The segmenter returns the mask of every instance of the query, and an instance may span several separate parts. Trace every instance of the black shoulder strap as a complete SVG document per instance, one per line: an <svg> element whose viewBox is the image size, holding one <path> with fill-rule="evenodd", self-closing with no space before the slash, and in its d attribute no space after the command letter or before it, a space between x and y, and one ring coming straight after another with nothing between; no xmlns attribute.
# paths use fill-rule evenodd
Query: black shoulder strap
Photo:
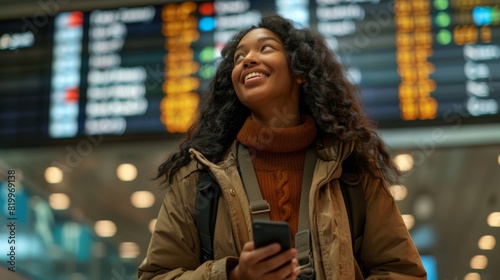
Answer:
<svg viewBox="0 0 500 280"><path fill-rule="evenodd" d="M342 193L348 214L351 233L353 252L356 260L361 269L364 270L363 264L360 258L360 250L362 243L364 233L364 229L366 217L366 204L364 198L364 189L359 174L350 170L344 170L339 181L340 183Z"/></svg>
<svg viewBox="0 0 500 280"><path fill-rule="evenodd" d="M200 173L197 188L197 192L195 204L196 225L199 233L201 249L200 259L200 263L204 263L205 261L214 259L213 250L213 239L220 192L220 188L216 181L212 177L209 171L205 170L200 170Z"/></svg>

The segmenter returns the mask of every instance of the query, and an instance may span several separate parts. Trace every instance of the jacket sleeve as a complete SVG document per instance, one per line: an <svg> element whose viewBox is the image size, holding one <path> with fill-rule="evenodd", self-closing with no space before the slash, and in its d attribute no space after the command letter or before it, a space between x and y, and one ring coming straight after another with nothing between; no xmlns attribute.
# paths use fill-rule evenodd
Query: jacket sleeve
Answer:
<svg viewBox="0 0 500 280"><path fill-rule="evenodd" d="M370 176L364 176L366 208L366 215L365 230L361 250L361 256L365 269L369 274L367 279L427 279L425 270L423 266L418 252L405 225L398 208L385 182L381 180L367 178Z"/></svg>
<svg viewBox="0 0 500 280"><path fill-rule="evenodd" d="M195 214L196 184L189 183L189 180L194 180L193 176L189 176L173 184L168 189L158 215L156 226L151 238L146 257L138 269L138 279L142 280L155 279L227 279L226 271L235 267L237 263L237 258L229 257L213 261L208 261L200 265L199 257L200 253L200 245L198 233L195 223Z"/></svg>

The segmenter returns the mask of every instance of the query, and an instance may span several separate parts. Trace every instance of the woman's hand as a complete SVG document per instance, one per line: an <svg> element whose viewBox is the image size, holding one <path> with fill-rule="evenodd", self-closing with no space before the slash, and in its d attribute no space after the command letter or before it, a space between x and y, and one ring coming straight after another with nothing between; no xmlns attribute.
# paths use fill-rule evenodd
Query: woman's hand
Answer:
<svg viewBox="0 0 500 280"><path fill-rule="evenodd" d="M297 267L298 261L295 257L297 253L297 250L293 248L279 254L280 249L280 245L276 243L257 249L254 248L254 242L247 242L244 246L241 254L239 258L239 264L230 272L229 279L232 280L265 280L269 279L273 280L278 279L287 279L295 280L301 270Z"/></svg>

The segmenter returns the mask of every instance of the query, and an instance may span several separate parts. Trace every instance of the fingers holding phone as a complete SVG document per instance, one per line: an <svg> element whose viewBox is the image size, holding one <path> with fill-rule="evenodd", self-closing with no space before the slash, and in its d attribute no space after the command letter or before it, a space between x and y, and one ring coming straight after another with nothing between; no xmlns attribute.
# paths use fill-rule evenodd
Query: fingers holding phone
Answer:
<svg viewBox="0 0 500 280"><path fill-rule="evenodd" d="M281 254L277 255L268 262L274 267L280 263L279 269L274 269L277 271L283 268L287 268L291 265L295 268L298 262L295 257L297 251L295 249L291 250L291 232L289 226L286 222L271 221L255 220L252 225L253 229L254 244L256 249L263 248L272 245L279 244ZM289 251L294 252L291 259L289 255L283 253Z"/></svg>
<svg viewBox="0 0 500 280"><path fill-rule="evenodd" d="M256 249L255 249L253 241L246 243L239 258L239 263L231 273L229 279L256 279L260 280L275 279L296 279L296 277L300 271L297 267L298 262L295 258L297 253L296 249L289 249L280 253L281 249L279 244L275 243Z"/></svg>
<svg viewBox="0 0 500 280"><path fill-rule="evenodd" d="M261 280L270 279L295 279L299 273L298 262L296 258L297 250L290 247L290 231L287 223L280 222L257 221L253 223L254 242L249 242L245 244L239 260L239 265L230 273L230 279L257 279Z"/></svg>

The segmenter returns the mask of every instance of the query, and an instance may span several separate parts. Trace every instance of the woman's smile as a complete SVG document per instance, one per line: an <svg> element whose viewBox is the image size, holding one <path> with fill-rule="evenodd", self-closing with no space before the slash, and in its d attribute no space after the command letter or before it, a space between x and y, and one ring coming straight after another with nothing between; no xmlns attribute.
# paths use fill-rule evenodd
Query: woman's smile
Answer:
<svg viewBox="0 0 500 280"><path fill-rule="evenodd" d="M251 72L251 73L245 76L244 79L244 84L247 85L251 84L256 81L260 81L263 80L269 76L265 74L260 72Z"/></svg>

